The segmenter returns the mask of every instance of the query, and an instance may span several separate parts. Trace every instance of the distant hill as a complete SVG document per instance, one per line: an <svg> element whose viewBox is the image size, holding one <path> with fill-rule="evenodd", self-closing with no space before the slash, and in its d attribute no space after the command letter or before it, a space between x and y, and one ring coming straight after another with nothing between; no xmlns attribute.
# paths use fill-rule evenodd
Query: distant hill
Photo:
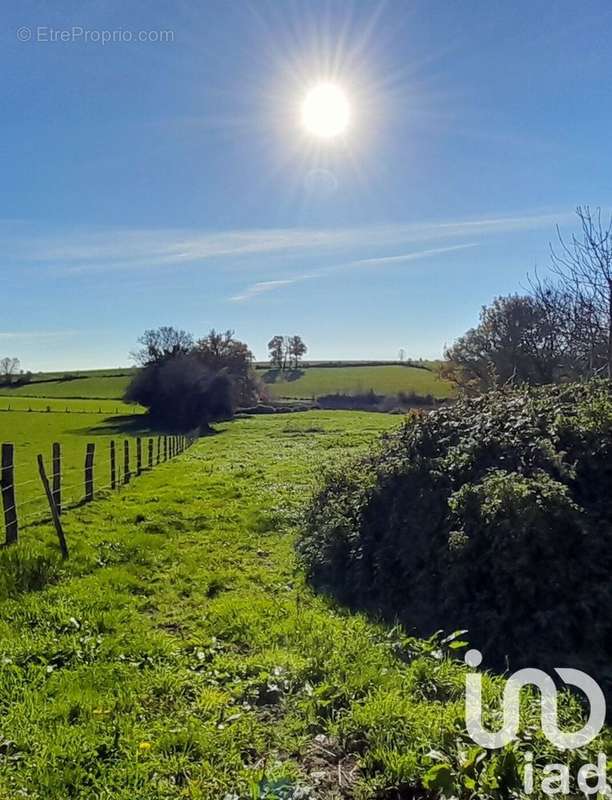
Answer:
<svg viewBox="0 0 612 800"><path fill-rule="evenodd" d="M310 399L333 393L362 393L372 390L378 394L395 394L401 392L432 396L438 399L448 398L454 394L454 386L438 377L437 362L420 361L416 362L338 361L306 362L298 370L282 372L270 369L269 364L256 363L256 371L271 398L297 398ZM0 396L44 398L103 399L121 399L135 369L125 368L112 370L75 371L70 373L36 373L30 383L15 387L0 387Z"/></svg>

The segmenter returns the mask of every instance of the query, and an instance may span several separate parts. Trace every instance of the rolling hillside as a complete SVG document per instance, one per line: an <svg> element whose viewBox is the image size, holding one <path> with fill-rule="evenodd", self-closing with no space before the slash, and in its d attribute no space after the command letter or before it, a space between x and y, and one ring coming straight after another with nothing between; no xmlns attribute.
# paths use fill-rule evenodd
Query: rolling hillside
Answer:
<svg viewBox="0 0 612 800"><path fill-rule="evenodd" d="M353 362L336 362L332 364L322 364L305 365L295 372L288 372L283 376L261 364L256 365L256 371L270 398L298 398L311 399L323 395L337 393L356 394L372 390L378 394L395 394L402 392L424 395L430 394L437 399L453 396L454 386L438 377L435 363L423 362L423 366L404 366L396 363L384 364L361 364ZM0 397L19 397L121 400L134 371L125 369L74 373L68 378L57 373L37 374L31 383L16 387L0 387Z"/></svg>

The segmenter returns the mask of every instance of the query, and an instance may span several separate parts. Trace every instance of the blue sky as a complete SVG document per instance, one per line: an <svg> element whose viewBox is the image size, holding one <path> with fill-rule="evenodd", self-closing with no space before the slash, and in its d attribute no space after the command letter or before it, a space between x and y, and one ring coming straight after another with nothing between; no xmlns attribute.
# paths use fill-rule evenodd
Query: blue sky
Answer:
<svg viewBox="0 0 612 800"><path fill-rule="evenodd" d="M557 223L568 231L578 202L611 207L612 5L608 0L582 2L390 0L385 3L245 0L210 2L22 2L4 3L0 25L0 277L4 302L0 328L0 354L20 356L24 369L66 369L125 365L142 329L170 323L203 335L210 327L231 328L263 359L271 335L301 333L313 358L395 358L401 346L411 356L433 357L476 321L479 307L497 295L520 289L533 266L545 267ZM307 135L299 123L299 108L306 91L320 80L332 80L344 89L352 108L351 125L339 139L324 142Z"/></svg>

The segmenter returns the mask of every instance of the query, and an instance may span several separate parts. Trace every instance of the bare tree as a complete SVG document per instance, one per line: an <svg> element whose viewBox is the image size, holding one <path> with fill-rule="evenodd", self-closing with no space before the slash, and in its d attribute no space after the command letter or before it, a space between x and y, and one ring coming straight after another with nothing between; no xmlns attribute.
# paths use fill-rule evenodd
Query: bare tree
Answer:
<svg viewBox="0 0 612 800"><path fill-rule="evenodd" d="M293 365L294 369L297 369L299 364L299 360L305 355L308 349L302 339L299 335L295 335L289 338L288 343L288 351L289 355L293 360Z"/></svg>
<svg viewBox="0 0 612 800"><path fill-rule="evenodd" d="M191 352L194 347L194 343L192 335L186 331L169 326L163 326L156 329L149 329L137 340L143 347L139 350L131 354L132 359L140 366L145 366L149 364L163 362L178 355L185 355Z"/></svg>
<svg viewBox="0 0 612 800"><path fill-rule="evenodd" d="M0 360L0 382L7 384L11 384L19 373L20 369L20 362L18 358L12 357L5 357Z"/></svg>
<svg viewBox="0 0 612 800"><path fill-rule="evenodd" d="M273 368L282 369L283 365L285 346L284 336L276 335L268 342L268 348L271 365Z"/></svg>
<svg viewBox="0 0 612 800"><path fill-rule="evenodd" d="M536 299L554 316L560 331L564 333L570 358L575 362L576 372L587 376L604 373L612 378L612 217L605 223L599 208L592 212L589 206L577 206L580 231L566 240L557 227L558 246L551 246L551 277L542 280L538 276L531 282Z"/></svg>

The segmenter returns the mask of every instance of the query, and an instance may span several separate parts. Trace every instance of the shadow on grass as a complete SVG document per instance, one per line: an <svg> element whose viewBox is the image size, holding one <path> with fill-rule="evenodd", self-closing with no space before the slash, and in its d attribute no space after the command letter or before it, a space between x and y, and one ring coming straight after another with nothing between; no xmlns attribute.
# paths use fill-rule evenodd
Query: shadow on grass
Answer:
<svg viewBox="0 0 612 800"><path fill-rule="evenodd" d="M304 370L300 369L290 369L286 370L270 369L265 372L261 377L262 381L267 384L273 384L278 381L291 382L296 381L304 375Z"/></svg>
<svg viewBox="0 0 612 800"><path fill-rule="evenodd" d="M84 436L121 436L144 437L170 435L182 435L187 432L163 424L146 414L135 414L131 415L113 415L104 419L100 425L74 430L73 433ZM211 427L200 429L199 438L220 434L224 432Z"/></svg>

